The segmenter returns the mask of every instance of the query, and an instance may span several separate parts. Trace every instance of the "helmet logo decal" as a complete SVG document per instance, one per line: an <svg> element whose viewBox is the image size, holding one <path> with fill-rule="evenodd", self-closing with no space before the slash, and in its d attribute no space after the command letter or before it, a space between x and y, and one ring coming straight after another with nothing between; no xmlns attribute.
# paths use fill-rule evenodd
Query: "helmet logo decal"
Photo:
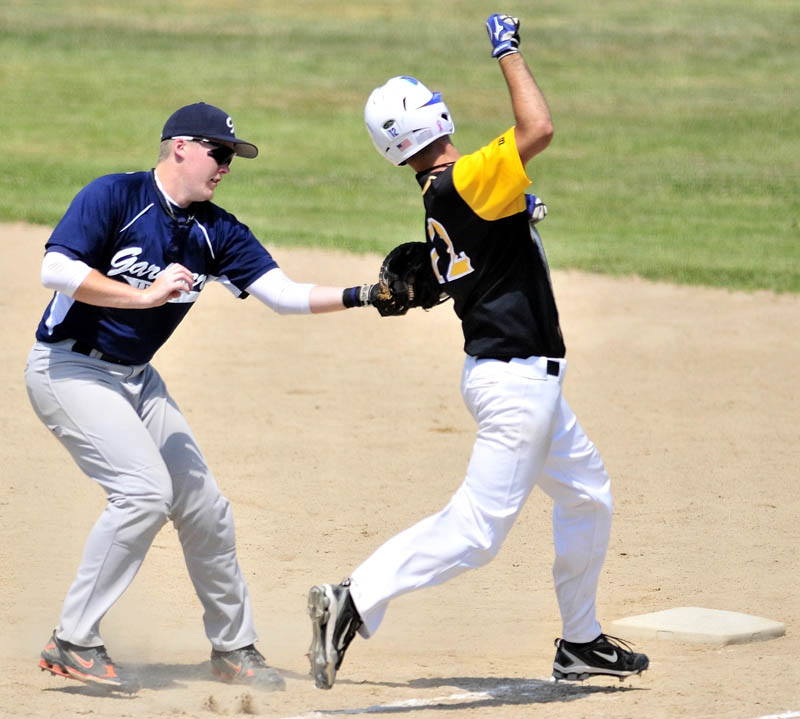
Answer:
<svg viewBox="0 0 800 719"><path fill-rule="evenodd" d="M424 106L433 105L442 102L441 92L436 91L432 93L430 100L426 102Z"/></svg>

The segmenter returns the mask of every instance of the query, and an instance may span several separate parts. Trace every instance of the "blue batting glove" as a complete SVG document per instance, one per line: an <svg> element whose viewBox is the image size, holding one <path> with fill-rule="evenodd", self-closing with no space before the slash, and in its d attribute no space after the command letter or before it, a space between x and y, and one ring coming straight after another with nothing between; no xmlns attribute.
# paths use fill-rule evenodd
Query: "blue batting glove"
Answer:
<svg viewBox="0 0 800 719"><path fill-rule="evenodd" d="M519 31L520 22L518 18L505 14L494 13L490 16L486 23L486 27L492 47L492 57L498 59L510 54L519 52L519 46L520 42Z"/></svg>
<svg viewBox="0 0 800 719"><path fill-rule="evenodd" d="M535 195L526 193L525 197L526 201L526 210L529 216L531 224L535 224L542 220L546 217L548 212L546 204L539 198Z"/></svg>

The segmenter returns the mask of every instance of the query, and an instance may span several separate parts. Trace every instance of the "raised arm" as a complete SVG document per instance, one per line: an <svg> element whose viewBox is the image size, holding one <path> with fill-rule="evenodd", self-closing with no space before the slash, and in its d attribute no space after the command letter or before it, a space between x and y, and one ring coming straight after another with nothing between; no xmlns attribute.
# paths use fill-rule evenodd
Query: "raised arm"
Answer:
<svg viewBox="0 0 800 719"><path fill-rule="evenodd" d="M515 136L521 160L525 164L534 156L547 148L553 136L553 127L549 109L546 101L519 49L519 20L506 14L493 14L488 19L486 25L492 48L492 56L498 60L509 90L515 121Z"/></svg>

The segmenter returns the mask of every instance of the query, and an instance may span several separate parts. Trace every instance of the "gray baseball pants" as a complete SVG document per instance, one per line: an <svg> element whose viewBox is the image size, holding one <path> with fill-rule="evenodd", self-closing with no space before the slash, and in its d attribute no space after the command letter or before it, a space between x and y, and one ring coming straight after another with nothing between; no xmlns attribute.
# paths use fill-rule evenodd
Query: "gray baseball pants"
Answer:
<svg viewBox="0 0 800 719"><path fill-rule="evenodd" d="M228 500L222 495L186 421L156 370L149 364L131 366L117 365L70 351L72 340L53 344L36 342L29 355L25 373L28 395L38 416L70 453L79 467L107 493L107 505L89 534L75 579L66 596L56 633L59 638L83 647L101 645L100 621L133 580L155 536L168 519L174 523L183 551L188 572L204 610L203 619L207 636L214 648L226 652L249 644L257 640L248 592L236 557L233 515Z"/></svg>

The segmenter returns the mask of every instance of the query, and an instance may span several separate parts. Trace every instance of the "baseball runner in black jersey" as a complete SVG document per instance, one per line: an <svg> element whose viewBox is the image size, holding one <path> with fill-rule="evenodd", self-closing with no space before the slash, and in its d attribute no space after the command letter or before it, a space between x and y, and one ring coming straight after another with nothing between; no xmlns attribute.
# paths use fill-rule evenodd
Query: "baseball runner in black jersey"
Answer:
<svg viewBox="0 0 800 719"><path fill-rule="evenodd" d="M377 631L390 601L405 593L441 583L493 559L536 484L553 499L554 579L564 637L557 640L552 674L558 679L583 679L597 674L623 678L646 670L649 659L619 640L604 634L596 616L596 588L609 541L612 513L610 482L599 453L584 432L561 392L566 370L565 349L544 250L534 222L546 214L541 202L524 192L531 182L524 166L549 145L553 130L548 106L519 50L518 19L495 13L487 22L493 57L497 58L511 97L515 125L476 152L462 156L449 139L455 127L442 97L411 77L397 76L372 92L366 104L364 121L378 151L395 165L408 165L415 171L425 205L425 232L433 270L442 290L450 295L462 324L466 356L461 381L462 397L479 427L464 481L444 508L385 542L340 584L316 584L308 594L308 610L312 621L311 670L318 688L331 688L345 651L357 632L367 639Z"/></svg>

